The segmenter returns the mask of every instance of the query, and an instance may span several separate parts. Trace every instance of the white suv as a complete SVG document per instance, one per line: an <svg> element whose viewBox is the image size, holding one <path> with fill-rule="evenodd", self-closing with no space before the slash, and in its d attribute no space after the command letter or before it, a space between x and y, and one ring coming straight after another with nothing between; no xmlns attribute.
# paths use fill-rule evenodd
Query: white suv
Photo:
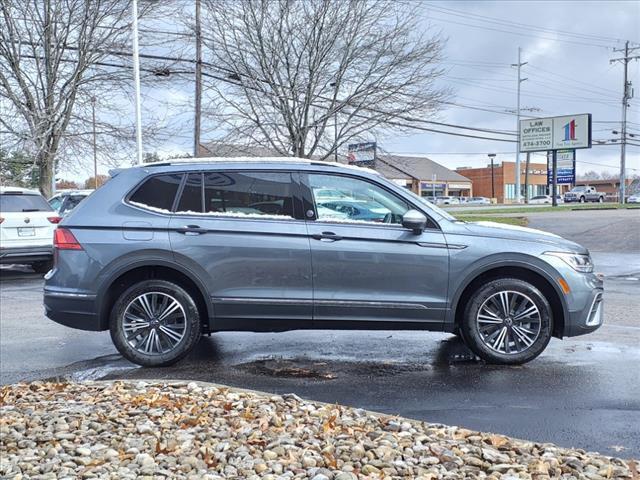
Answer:
<svg viewBox="0 0 640 480"><path fill-rule="evenodd" d="M53 233L56 225L61 219L40 193L36 191L15 187L0 187L0 264L30 264L37 273L45 273L52 267Z"/></svg>

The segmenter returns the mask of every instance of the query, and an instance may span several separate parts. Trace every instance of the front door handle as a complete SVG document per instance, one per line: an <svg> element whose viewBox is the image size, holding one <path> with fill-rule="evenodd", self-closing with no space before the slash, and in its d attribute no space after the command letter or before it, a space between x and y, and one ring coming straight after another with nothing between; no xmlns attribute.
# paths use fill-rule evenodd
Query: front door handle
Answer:
<svg viewBox="0 0 640 480"><path fill-rule="evenodd" d="M177 232L182 234L191 236L203 234L207 232L207 229L201 227L197 225L187 225L185 226L177 229Z"/></svg>
<svg viewBox="0 0 640 480"><path fill-rule="evenodd" d="M327 242L338 241L342 239L342 237L338 235L333 232L326 231L319 234L313 234L312 237L314 239Z"/></svg>

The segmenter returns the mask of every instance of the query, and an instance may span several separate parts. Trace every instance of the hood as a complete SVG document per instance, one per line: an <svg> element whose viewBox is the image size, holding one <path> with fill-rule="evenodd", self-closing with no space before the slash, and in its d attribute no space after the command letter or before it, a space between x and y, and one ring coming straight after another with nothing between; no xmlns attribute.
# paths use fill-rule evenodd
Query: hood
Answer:
<svg viewBox="0 0 640 480"><path fill-rule="evenodd" d="M552 248L558 249L562 251L569 251L577 253L587 253L587 250L579 244L563 238L555 234L531 228L493 222L483 221L471 222L464 224L465 229L471 234L478 236L532 242L547 244Z"/></svg>

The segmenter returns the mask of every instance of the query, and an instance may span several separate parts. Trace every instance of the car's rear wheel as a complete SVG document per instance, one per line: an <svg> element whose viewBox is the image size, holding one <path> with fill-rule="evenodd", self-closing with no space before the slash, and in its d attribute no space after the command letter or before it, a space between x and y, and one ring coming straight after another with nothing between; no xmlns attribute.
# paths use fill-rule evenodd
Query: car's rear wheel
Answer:
<svg viewBox="0 0 640 480"><path fill-rule="evenodd" d="M34 262L31 266L36 273L47 273L52 268L53 264L53 262L49 260L50 261L42 261Z"/></svg>
<svg viewBox="0 0 640 480"><path fill-rule="evenodd" d="M479 287L473 294L466 307L464 317L460 327L462 335L470 349L481 358L490 363L503 364L523 364L536 358L546 347L552 335L552 311L549 303L540 290L530 283L516 278L506 278L493 280Z"/></svg>
<svg viewBox="0 0 640 480"><path fill-rule="evenodd" d="M110 321L110 331L113 342L120 353L129 360L140 365L154 367L165 366L175 363L189 353L201 336L201 322L197 306L191 295L179 285L163 280L146 280L132 286L119 296L112 310Z"/></svg>

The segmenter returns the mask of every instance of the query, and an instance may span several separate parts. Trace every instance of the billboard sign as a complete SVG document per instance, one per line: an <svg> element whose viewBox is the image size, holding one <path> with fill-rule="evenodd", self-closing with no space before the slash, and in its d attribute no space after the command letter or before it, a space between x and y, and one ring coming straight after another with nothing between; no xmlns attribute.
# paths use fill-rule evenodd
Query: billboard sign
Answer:
<svg viewBox="0 0 640 480"><path fill-rule="evenodd" d="M591 148L592 136L592 121L591 114L580 114L576 115L520 120L520 152L547 151L573 149Z"/></svg>
<svg viewBox="0 0 640 480"><path fill-rule="evenodd" d="M352 144L348 145L348 150L347 159L349 164L364 167L373 168L375 167L376 149L376 142L367 142L365 143Z"/></svg>
<svg viewBox="0 0 640 480"><path fill-rule="evenodd" d="M557 184L575 184L575 160L576 154L575 150L557 150ZM552 168L548 168L547 173L547 177L548 185L551 185L553 180L553 173ZM549 165L551 165L551 159L549 159Z"/></svg>

